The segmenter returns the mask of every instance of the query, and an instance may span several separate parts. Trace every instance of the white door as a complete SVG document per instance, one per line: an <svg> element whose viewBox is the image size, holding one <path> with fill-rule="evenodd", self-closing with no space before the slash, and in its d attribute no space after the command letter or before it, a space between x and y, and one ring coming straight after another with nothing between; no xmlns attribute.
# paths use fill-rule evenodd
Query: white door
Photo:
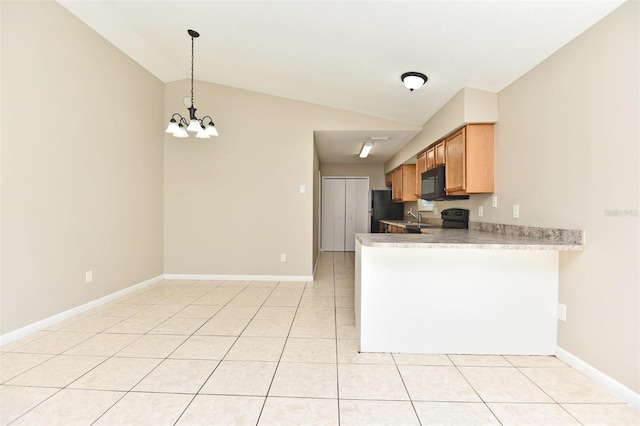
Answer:
<svg viewBox="0 0 640 426"><path fill-rule="evenodd" d="M368 233L369 215L368 217L369 189L368 178L323 178L322 191L322 250L327 251L355 251L355 233Z"/></svg>
<svg viewBox="0 0 640 426"><path fill-rule="evenodd" d="M346 215L345 238L345 251L355 251L355 233L365 233L369 232L368 225L370 222L368 212L369 198L368 179L347 179L346 184Z"/></svg>

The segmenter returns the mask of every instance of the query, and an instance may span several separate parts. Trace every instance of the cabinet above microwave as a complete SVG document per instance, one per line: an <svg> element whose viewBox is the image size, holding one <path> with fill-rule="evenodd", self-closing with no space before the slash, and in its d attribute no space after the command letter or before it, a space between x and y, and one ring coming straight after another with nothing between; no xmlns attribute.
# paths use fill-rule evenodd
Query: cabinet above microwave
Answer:
<svg viewBox="0 0 640 426"><path fill-rule="evenodd" d="M418 158L424 154L426 161L426 171L438 169L444 174L444 185L446 198L438 197L431 200L456 199L451 196L464 196L480 193L492 193L494 189L494 124L467 124L443 139L431 145L426 149L418 154ZM421 198L428 199L423 197L424 192L421 186L420 190ZM421 183L423 181L421 172ZM433 160L429 161L432 155Z"/></svg>

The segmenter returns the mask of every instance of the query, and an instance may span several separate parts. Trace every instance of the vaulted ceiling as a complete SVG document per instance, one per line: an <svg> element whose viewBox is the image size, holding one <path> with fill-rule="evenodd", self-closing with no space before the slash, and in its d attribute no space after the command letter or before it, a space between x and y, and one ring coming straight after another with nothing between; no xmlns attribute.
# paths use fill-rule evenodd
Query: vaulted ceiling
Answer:
<svg viewBox="0 0 640 426"><path fill-rule="evenodd" d="M619 0L581 1L183 1L96 1L57 0L65 7L164 82L189 78L191 47L187 29L196 29L201 35L196 42L195 79L416 124L423 124L463 87L472 87L497 93L623 3ZM423 88L410 93L401 83L400 75L407 71L420 71L430 78ZM362 143L361 134L357 140L358 150Z"/></svg>

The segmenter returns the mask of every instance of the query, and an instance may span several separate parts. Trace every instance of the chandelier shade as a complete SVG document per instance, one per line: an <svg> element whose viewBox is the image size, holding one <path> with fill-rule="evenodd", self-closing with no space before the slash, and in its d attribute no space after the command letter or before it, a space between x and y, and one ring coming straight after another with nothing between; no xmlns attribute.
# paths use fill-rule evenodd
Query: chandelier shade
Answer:
<svg viewBox="0 0 640 426"><path fill-rule="evenodd" d="M186 109L189 111L189 118L188 120L179 113L173 113L165 132L179 138L185 138L189 137L189 132L196 133L196 138L208 138L219 135L212 118L206 115L203 119L198 119L196 115L197 110L194 105L194 39L199 37L199 33L189 28L188 33L191 38L191 88L190 107ZM209 122L205 123L206 118Z"/></svg>

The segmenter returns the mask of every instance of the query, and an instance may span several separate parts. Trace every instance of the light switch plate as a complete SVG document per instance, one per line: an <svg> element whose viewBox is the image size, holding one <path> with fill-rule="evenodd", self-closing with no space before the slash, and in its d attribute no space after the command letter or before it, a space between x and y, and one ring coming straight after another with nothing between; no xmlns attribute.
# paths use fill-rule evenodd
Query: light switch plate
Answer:
<svg viewBox="0 0 640 426"><path fill-rule="evenodd" d="M497 208L498 202L498 196L496 195L492 195L492 206L493 208Z"/></svg>
<svg viewBox="0 0 640 426"><path fill-rule="evenodd" d="M519 218L519 205L513 205L513 218Z"/></svg>
<svg viewBox="0 0 640 426"><path fill-rule="evenodd" d="M478 206L478 217L483 217L483 206Z"/></svg>

